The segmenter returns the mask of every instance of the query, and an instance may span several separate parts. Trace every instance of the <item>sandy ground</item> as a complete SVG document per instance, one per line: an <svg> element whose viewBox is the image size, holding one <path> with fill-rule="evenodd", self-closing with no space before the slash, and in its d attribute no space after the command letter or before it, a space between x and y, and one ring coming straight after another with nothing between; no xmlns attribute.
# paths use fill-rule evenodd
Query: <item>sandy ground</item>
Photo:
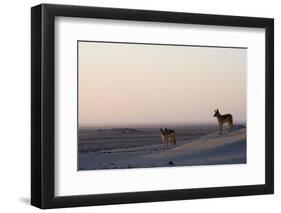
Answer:
<svg viewBox="0 0 281 213"><path fill-rule="evenodd" d="M124 148L113 149L108 151L103 151L79 153L79 170L106 169L137 168L159 167L178 166L204 165L225 164L237 164L246 163L246 128L238 128L230 132L224 132L223 134L219 134L216 132L202 136L196 139L177 141L177 146L169 147L163 144L157 144L138 147Z"/></svg>

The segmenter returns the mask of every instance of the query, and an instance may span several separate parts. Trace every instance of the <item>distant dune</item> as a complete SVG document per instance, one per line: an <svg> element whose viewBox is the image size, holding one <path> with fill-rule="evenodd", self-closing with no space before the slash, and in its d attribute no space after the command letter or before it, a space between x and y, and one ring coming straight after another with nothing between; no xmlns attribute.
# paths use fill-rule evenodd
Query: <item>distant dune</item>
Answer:
<svg viewBox="0 0 281 213"><path fill-rule="evenodd" d="M134 128L113 128L111 129L97 129L97 131L102 132L115 132L124 134L125 133L136 133L140 131Z"/></svg>

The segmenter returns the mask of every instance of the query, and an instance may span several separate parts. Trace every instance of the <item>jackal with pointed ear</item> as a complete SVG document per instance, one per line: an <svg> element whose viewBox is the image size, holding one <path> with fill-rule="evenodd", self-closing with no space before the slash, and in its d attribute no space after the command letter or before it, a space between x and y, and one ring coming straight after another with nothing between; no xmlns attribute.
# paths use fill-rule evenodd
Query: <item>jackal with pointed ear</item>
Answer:
<svg viewBox="0 0 281 213"><path fill-rule="evenodd" d="M223 128L223 123L228 123L229 127L229 131L232 131L233 125L233 118L231 114L227 114L221 115L218 109L217 110L216 108L215 113L213 117L216 117L218 121L220 134L222 134Z"/></svg>
<svg viewBox="0 0 281 213"><path fill-rule="evenodd" d="M175 144L175 146L177 145L176 142L176 135L174 130L168 129L166 128L164 131L161 127L160 130L160 134L162 138L163 142L163 143L167 145L168 148L170 142L171 145Z"/></svg>

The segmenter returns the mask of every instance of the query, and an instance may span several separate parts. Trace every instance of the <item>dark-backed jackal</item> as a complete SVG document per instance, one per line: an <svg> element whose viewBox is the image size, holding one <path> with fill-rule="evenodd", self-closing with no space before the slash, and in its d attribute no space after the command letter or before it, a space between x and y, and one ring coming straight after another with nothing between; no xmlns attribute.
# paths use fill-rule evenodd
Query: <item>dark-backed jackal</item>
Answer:
<svg viewBox="0 0 281 213"><path fill-rule="evenodd" d="M163 143L167 145L168 148L170 142L171 146L173 144L177 145L176 142L176 135L174 130L168 129L166 128L164 131L161 127L160 130L160 134L162 138L163 142Z"/></svg>
<svg viewBox="0 0 281 213"><path fill-rule="evenodd" d="M223 123L228 123L229 127L229 131L232 131L233 123L233 118L231 114L227 114L221 115L218 109L217 110L216 108L215 113L213 117L216 117L218 121L220 134L222 134L223 128Z"/></svg>

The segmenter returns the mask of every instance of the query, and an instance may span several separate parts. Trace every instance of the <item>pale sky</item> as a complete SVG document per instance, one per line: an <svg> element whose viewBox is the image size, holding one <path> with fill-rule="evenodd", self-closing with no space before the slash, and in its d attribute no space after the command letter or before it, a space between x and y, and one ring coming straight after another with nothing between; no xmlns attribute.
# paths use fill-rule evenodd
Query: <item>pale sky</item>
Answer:
<svg viewBox="0 0 281 213"><path fill-rule="evenodd" d="M231 113L234 118L234 122L246 122L246 85L247 63L247 49L231 48L200 47L182 46L153 45L116 43L85 42L78 42L79 54L78 58L79 62L78 68L79 82L79 126L137 125L171 123L191 124L196 123L213 123L217 122L213 117L214 109L218 108L222 114Z"/></svg>

